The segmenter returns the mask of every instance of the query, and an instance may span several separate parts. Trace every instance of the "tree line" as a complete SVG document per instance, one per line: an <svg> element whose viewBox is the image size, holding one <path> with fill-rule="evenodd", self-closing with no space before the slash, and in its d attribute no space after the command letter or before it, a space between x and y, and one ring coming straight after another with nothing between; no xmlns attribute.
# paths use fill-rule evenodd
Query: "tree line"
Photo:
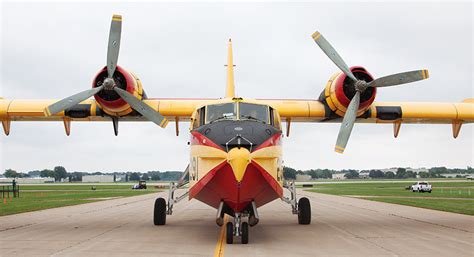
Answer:
<svg viewBox="0 0 474 257"><path fill-rule="evenodd" d="M58 182L60 181L81 182L83 176L90 175L114 175L114 181L118 176L122 177L125 182L142 180L149 181L151 180L156 181L162 180L167 181L174 181L180 179L183 173L179 171L165 171L163 172L159 171L137 172L114 172L110 173L102 172L80 172L76 171L72 172L68 172L63 166L57 166L52 169L35 170L24 173L16 171L12 169L6 169L3 175L8 178L26 178L43 177L41 178L49 177L54 178L54 180Z"/></svg>
<svg viewBox="0 0 474 257"><path fill-rule="evenodd" d="M365 170L345 169L341 170L323 169L297 170L290 167L284 167L284 172L283 174L285 179L296 179L296 175L309 175L313 179L328 179L332 178L332 175L336 173L344 173L346 178L353 179L361 178L360 174L363 173L367 174L368 172L368 177L372 178L383 179L393 179L416 178L418 174L422 178L443 178L442 174L474 174L474 169L469 166L465 169L440 167L433 167L429 169L425 173L424 171L416 173L411 170L411 168L394 168L397 172L387 171L389 172L384 172L381 170L376 169L372 170Z"/></svg>
<svg viewBox="0 0 474 257"><path fill-rule="evenodd" d="M68 172L63 166L57 166L52 169L35 170L24 173L18 172L12 169L6 169L3 175L9 178L47 177L52 177L57 181L68 180L71 182L81 182L84 175L111 175L123 177L126 182L131 181L145 180L160 181L158 180L171 181L177 180L182 176L182 172L178 171L172 171L124 172L115 172L111 173L101 172ZM311 176L312 179L331 179L333 174L338 173L344 173L346 178L353 179L361 178L360 173L368 173L369 178L384 179L393 179L416 178L418 174L407 168L396 168L396 172L385 172L376 169L372 170L364 170L346 169L340 170L324 169L297 170L290 167L284 167L283 175L285 179L290 180L295 179L298 174ZM418 175L422 178L442 178L442 174L474 174L474 169L468 166L466 169L439 167L432 167L426 172L419 172Z"/></svg>

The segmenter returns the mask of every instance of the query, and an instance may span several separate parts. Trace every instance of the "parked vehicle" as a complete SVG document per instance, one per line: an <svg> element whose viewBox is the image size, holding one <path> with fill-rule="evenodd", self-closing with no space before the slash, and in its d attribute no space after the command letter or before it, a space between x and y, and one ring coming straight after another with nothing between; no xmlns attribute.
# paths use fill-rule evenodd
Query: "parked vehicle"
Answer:
<svg viewBox="0 0 474 257"><path fill-rule="evenodd" d="M147 181L141 180L140 179L139 183L132 186L132 189L147 189L146 182Z"/></svg>
<svg viewBox="0 0 474 257"><path fill-rule="evenodd" d="M432 185L425 181L419 181L415 183L411 186L411 187L412 192L419 192L421 193L426 192L431 193L432 191Z"/></svg>

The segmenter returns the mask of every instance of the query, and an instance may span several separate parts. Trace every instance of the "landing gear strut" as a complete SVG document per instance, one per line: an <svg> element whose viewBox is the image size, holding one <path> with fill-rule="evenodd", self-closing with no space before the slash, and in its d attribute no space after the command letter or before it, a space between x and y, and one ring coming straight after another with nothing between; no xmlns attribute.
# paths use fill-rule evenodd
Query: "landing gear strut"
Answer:
<svg viewBox="0 0 474 257"><path fill-rule="evenodd" d="M234 236L239 237L241 237L241 243L244 244L248 244L249 240L249 224L246 222L241 222L242 214L240 213L235 213L234 222L227 222L226 227L226 243L229 244L233 244L233 242Z"/></svg>
<svg viewBox="0 0 474 257"><path fill-rule="evenodd" d="M173 207L175 203L177 203L182 200L188 196L189 192L187 190L185 193L178 197L175 196L175 191L180 188L187 184L190 180L184 180L189 173L189 164L178 183L170 182L168 200L167 204L165 199L160 197L155 200L154 211L154 225L166 225L166 215L172 215L173 211Z"/></svg>
<svg viewBox="0 0 474 257"><path fill-rule="evenodd" d="M281 199L285 202L291 205L293 214L298 215L298 223L304 225L310 224L311 222L311 208L309 199L305 197L301 197L297 203L295 182L290 182L284 185L284 187L290 191L290 197L282 197Z"/></svg>
<svg viewBox="0 0 474 257"><path fill-rule="evenodd" d="M224 222L224 218L225 213L233 217L234 220L226 223L226 240L227 244L233 244L234 237L241 237L241 244L248 244L249 240L249 223L251 223L250 226L256 225L258 223L259 219L255 202L253 200L247 209L242 212L234 212L227 207L223 201L220 202L216 217L216 222L218 226L222 226ZM248 222L241 220L248 217Z"/></svg>

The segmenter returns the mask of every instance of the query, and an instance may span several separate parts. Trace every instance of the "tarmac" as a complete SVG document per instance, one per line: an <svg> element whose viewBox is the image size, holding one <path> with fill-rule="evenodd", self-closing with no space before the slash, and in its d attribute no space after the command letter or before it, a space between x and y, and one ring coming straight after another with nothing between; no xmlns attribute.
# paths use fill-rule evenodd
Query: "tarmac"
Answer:
<svg viewBox="0 0 474 257"><path fill-rule="evenodd" d="M167 217L167 226L154 226L152 219L154 199L160 196L166 198L166 192L103 201L92 203L0 217L0 256L216 256L421 256L474 256L474 217L471 216L378 202L348 197L328 195L299 191L300 195L305 195L310 199L312 207L312 225L298 225L296 215L291 214L291 207L279 199L259 209L260 223L256 226L250 228L249 244L243 246L236 237L233 245L225 245L224 229L215 224L216 210L195 200L189 201L184 200L175 206L173 215Z"/></svg>

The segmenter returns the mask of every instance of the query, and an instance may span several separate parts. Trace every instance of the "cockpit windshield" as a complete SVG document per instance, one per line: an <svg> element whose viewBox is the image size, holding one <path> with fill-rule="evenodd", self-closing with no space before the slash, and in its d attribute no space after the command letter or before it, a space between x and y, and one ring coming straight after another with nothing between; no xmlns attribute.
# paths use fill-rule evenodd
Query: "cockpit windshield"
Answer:
<svg viewBox="0 0 474 257"><path fill-rule="evenodd" d="M199 110L200 115L196 119L203 120L205 112L205 122L199 124L207 124L212 123L217 121L228 120L250 120L264 123L279 127L279 118L276 117L272 108L266 105L257 104L240 102L238 103L233 102L227 103L208 105L201 110ZM196 126L200 126L197 123Z"/></svg>
<svg viewBox="0 0 474 257"><path fill-rule="evenodd" d="M240 103L239 106L239 119L247 119L260 121L266 123L268 123L269 118L268 111L268 106L264 105L254 104L244 103Z"/></svg>
<svg viewBox="0 0 474 257"><path fill-rule="evenodd" d="M223 104L219 104L211 105L207 106L206 119L206 123L210 123L219 120L224 120L228 119L235 120L237 111L236 112L236 107L235 103L225 103Z"/></svg>

